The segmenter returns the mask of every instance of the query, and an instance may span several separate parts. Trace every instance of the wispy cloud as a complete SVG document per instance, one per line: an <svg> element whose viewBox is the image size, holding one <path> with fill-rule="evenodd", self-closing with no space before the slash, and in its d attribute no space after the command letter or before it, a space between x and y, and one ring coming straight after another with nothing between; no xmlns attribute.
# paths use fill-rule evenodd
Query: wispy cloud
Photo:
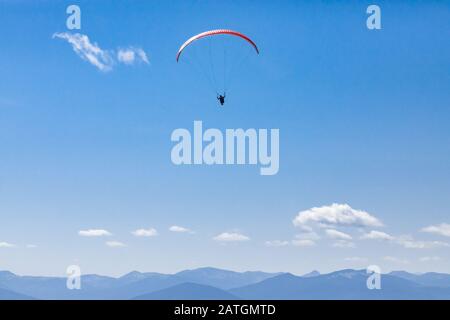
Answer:
<svg viewBox="0 0 450 320"><path fill-rule="evenodd" d="M158 234L157 230L153 228L148 228L150 229L138 229L132 232L132 234L138 237L153 237L158 235Z"/></svg>
<svg viewBox="0 0 450 320"><path fill-rule="evenodd" d="M293 246L300 247L311 247L316 245L316 242L312 240L308 239L295 239L291 242Z"/></svg>
<svg viewBox="0 0 450 320"><path fill-rule="evenodd" d="M136 47L120 48L116 50L107 50L103 49L96 43L91 41L86 34L64 32L62 33L57 33L53 34L53 38L57 38L62 39L68 42L79 57L88 62L103 72L111 71L116 63L122 63L128 65L132 65L136 63L140 63L149 64L148 56L142 48Z"/></svg>
<svg viewBox="0 0 450 320"><path fill-rule="evenodd" d="M265 242L265 245L269 247L280 247L287 246L289 245L289 241L277 240L270 240Z"/></svg>
<svg viewBox="0 0 450 320"><path fill-rule="evenodd" d="M338 248L354 248L356 247L355 243L350 241L344 240L338 240L332 244L333 247Z"/></svg>
<svg viewBox="0 0 450 320"><path fill-rule="evenodd" d="M102 71L109 71L113 68L114 61L111 55L108 51L101 49L97 44L90 41L88 36L78 33L71 34L73 33L63 32L65 33L55 33L52 38L57 38L65 40L70 44L71 44L73 49L78 56L87 61Z"/></svg>
<svg viewBox="0 0 450 320"><path fill-rule="evenodd" d="M7 242L0 242L0 248L10 248L15 247L15 245Z"/></svg>
<svg viewBox="0 0 450 320"><path fill-rule="evenodd" d="M296 226L303 226L310 223L316 223L328 226L365 226L363 227L372 226L383 226L380 220L368 213L364 211L351 208L348 204L337 204L335 203L329 206L315 207L301 212L294 218L293 223Z"/></svg>
<svg viewBox="0 0 450 320"><path fill-rule="evenodd" d="M409 235L393 236L384 232L373 230L369 232L364 234L359 238L366 240L382 240L399 245L407 249L429 249L441 247L450 247L449 243L441 241L427 241L417 240L413 238L413 237Z"/></svg>
<svg viewBox="0 0 450 320"><path fill-rule="evenodd" d="M132 65L139 62L149 64L149 61L147 55L144 50L140 48L130 47L129 48L123 49L119 49L117 53L117 57L118 61L128 65Z"/></svg>
<svg viewBox="0 0 450 320"><path fill-rule="evenodd" d="M439 235L447 237L450 237L450 224L444 223L437 225L431 225L420 230L423 232L425 232Z"/></svg>
<svg viewBox="0 0 450 320"><path fill-rule="evenodd" d="M383 260L397 264L409 264L409 261L405 259L403 259L396 257L390 256L386 256L382 258L385 259Z"/></svg>
<svg viewBox="0 0 450 320"><path fill-rule="evenodd" d="M427 256L419 258L419 261L422 262L436 262L441 260L442 259L438 256Z"/></svg>
<svg viewBox="0 0 450 320"><path fill-rule="evenodd" d="M325 232L328 237L334 239L347 240L351 240L352 238L352 236L343 232L333 229L327 229Z"/></svg>
<svg viewBox="0 0 450 320"><path fill-rule="evenodd" d="M250 240L251 239L247 236L236 232L230 232L232 233L226 232L224 232L214 237L213 240L220 242L241 242Z"/></svg>
<svg viewBox="0 0 450 320"><path fill-rule="evenodd" d="M438 241L422 241L416 240L409 236L402 236L395 239L395 242L408 249L429 249L441 247L450 247L450 244L446 242Z"/></svg>
<svg viewBox="0 0 450 320"><path fill-rule="evenodd" d="M169 231L173 232L182 233L189 233L193 234L194 232L191 230L187 228L180 226L174 225L169 228Z"/></svg>
<svg viewBox="0 0 450 320"><path fill-rule="evenodd" d="M360 237L361 239L376 240L393 240L394 238L394 237L384 232L373 230L369 232L364 234Z"/></svg>
<svg viewBox="0 0 450 320"><path fill-rule="evenodd" d="M95 237L108 236L112 235L109 231L102 229L90 229L86 230L81 230L77 233L81 236L88 237Z"/></svg>
<svg viewBox="0 0 450 320"><path fill-rule="evenodd" d="M127 246L123 243L118 241L107 241L105 244L109 247L115 248L119 248Z"/></svg>
<svg viewBox="0 0 450 320"><path fill-rule="evenodd" d="M381 240L388 241L395 244L399 245L407 249L429 249L441 247L449 247L450 245L449 243L440 241L424 241L415 239L409 235L395 236L382 232L373 230L368 233L364 234L360 237L361 239L372 240Z"/></svg>

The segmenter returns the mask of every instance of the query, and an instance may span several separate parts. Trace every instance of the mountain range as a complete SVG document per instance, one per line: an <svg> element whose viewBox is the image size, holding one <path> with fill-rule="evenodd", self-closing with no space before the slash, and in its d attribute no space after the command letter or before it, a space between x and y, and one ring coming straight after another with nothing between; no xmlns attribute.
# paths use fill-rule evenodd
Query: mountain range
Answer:
<svg viewBox="0 0 450 320"><path fill-rule="evenodd" d="M80 290L70 290L66 288L66 277L20 276L8 271L0 271L0 300L57 299L121 299L152 300L176 300L180 299L195 300L283 299L290 300L298 300L320 299L327 300L380 299L450 299L450 274L434 273L415 274L404 271L395 271L381 275L381 289L369 290L366 285L368 275L365 270L344 269L323 275L316 271L300 276L289 273L269 273L257 271L237 272L207 267L191 270L186 270L173 274L166 274L150 272L145 273L134 271L117 278L98 275L82 275Z"/></svg>

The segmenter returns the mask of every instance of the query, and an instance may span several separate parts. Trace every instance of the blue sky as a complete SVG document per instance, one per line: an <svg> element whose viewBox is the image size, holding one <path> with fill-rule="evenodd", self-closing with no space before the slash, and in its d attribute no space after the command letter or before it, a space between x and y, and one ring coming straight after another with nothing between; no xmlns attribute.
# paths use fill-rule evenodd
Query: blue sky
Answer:
<svg viewBox="0 0 450 320"><path fill-rule="evenodd" d="M0 240L0 268L23 274L62 275L69 264L79 264L84 272L117 275L133 270L170 272L207 265L238 270L288 271L300 274L315 269L325 272L347 267L362 268L375 263L385 271L395 269L450 272L448 196L450 192L450 71L449 12L446 1L377 1L382 13L382 30L369 31L366 27L366 7L373 2L359 1L331 2L286 1L282 4L266 1L192 1L174 2L42 1L34 4L24 1L0 1L0 34L3 44L0 53ZM261 176L255 166L174 166L170 160L171 132L178 127L192 129L194 120L201 120L208 128L280 128L280 172L274 176ZM178 47L193 34L217 28L229 28L248 34L258 45L262 54L249 58L233 83L225 108L220 108L200 74L174 62ZM107 73L80 58L65 40L51 37L63 32L86 34L92 43L110 53L127 48L141 48L146 54L150 63L136 61L131 65L116 62ZM359 210L366 212L384 225L333 222L324 226L321 219L344 212L354 218ZM66 6L78 3L82 13L82 28L78 31L66 30ZM306 227L292 223L300 211L315 217ZM224 233L246 236L249 240L224 242L213 239ZM92 237L79 236L79 232L93 229L107 230L111 235ZM136 229L157 230L156 236L140 237L132 234ZM366 239L372 230L385 233L384 240ZM172 232L167 229L175 224L195 232ZM107 246L112 241L123 243L124 247ZM333 203L350 206L332 207ZM324 207L318 214L314 207Z"/></svg>

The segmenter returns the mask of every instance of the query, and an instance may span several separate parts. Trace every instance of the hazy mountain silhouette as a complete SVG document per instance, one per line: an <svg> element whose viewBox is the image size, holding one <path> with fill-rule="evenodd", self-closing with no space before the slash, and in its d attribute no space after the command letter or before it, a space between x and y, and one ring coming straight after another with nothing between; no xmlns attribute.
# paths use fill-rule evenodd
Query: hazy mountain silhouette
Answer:
<svg viewBox="0 0 450 320"><path fill-rule="evenodd" d="M321 275L319 274L321 273L316 270L314 270L310 272L303 275L301 276L304 277L313 277Z"/></svg>
<svg viewBox="0 0 450 320"><path fill-rule="evenodd" d="M353 299L450 299L450 288L440 288L423 286L415 282L391 275L382 275L381 280L381 290L368 290L366 283L368 276L365 271L351 270L342 270L332 273L311 277L300 277L289 274L285 274L268 279L258 283L230 290L230 292L243 299L330 299L334 300Z"/></svg>
<svg viewBox="0 0 450 320"><path fill-rule="evenodd" d="M135 300L236 300L240 298L226 291L210 286L200 284L192 283L184 283L175 286L158 291L136 297Z"/></svg>
<svg viewBox="0 0 450 320"><path fill-rule="evenodd" d="M442 273L431 272L420 274L409 273L405 271L393 271L388 274L391 275L406 279L421 284L425 286L442 287L450 287L450 275Z"/></svg>
<svg viewBox="0 0 450 320"><path fill-rule="evenodd" d="M237 272L213 268L201 268L182 271L175 274L165 274L149 272L145 273L134 271L118 278L96 275L83 275L81 281L81 290L67 290L65 277L18 276L8 271L0 271L0 299L160 299L323 299L450 299L450 275L439 273L414 274L403 271L396 271L381 276L381 290L369 290L366 284L368 276L365 270L354 270L348 269L320 275L316 270L300 277L289 273L266 273L257 271L247 272Z"/></svg>
<svg viewBox="0 0 450 320"><path fill-rule="evenodd" d="M154 273L148 273L142 274L135 278L141 278L135 281L130 281L123 285L113 289L106 293L106 296L111 299L131 299L136 297L142 295L161 290L186 282L182 279L174 275L170 275ZM119 278L119 282L123 281L123 278Z"/></svg>
<svg viewBox="0 0 450 320"><path fill-rule="evenodd" d="M66 278L50 277L26 276L22 276L16 275L8 271L0 271L0 287L18 293L40 299L51 299L56 296L61 296L63 299L68 293L66 286Z"/></svg>
<svg viewBox="0 0 450 320"><path fill-rule="evenodd" d="M222 289L229 289L258 282L282 274L280 273L268 273L257 271L238 272L208 267L190 270L181 271L175 275L188 282L203 284L213 286Z"/></svg>
<svg viewBox="0 0 450 320"><path fill-rule="evenodd" d="M10 290L0 288L0 300L34 300L34 298L21 294L14 292Z"/></svg>
<svg viewBox="0 0 450 320"><path fill-rule="evenodd" d="M185 283L195 283L215 287L219 289L243 286L263 280L269 277L278 275L278 273L273 274L261 272L245 272L241 273L237 272L212 268L198 268L200 269L187 270L174 274L165 274L150 272L142 273L137 271L133 271L121 277L116 278L98 275L83 275L81 279L81 290L68 290L66 287L66 278L60 277L19 276L7 271L0 271L0 286L12 291L40 299L131 299L138 296L147 294Z"/></svg>

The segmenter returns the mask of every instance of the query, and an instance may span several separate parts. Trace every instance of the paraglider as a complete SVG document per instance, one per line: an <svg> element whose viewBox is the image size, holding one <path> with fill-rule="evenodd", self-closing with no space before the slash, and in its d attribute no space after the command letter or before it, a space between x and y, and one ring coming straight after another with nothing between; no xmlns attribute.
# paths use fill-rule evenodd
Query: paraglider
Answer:
<svg viewBox="0 0 450 320"><path fill-rule="evenodd" d="M226 94L224 92L224 95L218 95L217 98L219 101L219 103L223 106L225 102L225 98Z"/></svg>
<svg viewBox="0 0 450 320"><path fill-rule="evenodd" d="M184 60L193 65L197 71L201 71L208 81L211 88L215 91L218 102L222 107L225 103L226 94L233 71L239 70L240 65L247 57L251 50L259 54L259 50L254 41L244 34L239 32L227 29L218 29L200 33L190 38L182 44L177 53L176 58L177 63ZM223 52L213 52L212 46L220 47L221 43L223 47ZM192 47L192 54L184 53L187 47ZM225 41L224 37L219 36L225 36L230 39L227 46L221 40ZM205 43L198 40L206 38L210 41ZM196 46L200 52L196 55L194 51ZM245 57L238 59L243 50L245 54L241 54Z"/></svg>

